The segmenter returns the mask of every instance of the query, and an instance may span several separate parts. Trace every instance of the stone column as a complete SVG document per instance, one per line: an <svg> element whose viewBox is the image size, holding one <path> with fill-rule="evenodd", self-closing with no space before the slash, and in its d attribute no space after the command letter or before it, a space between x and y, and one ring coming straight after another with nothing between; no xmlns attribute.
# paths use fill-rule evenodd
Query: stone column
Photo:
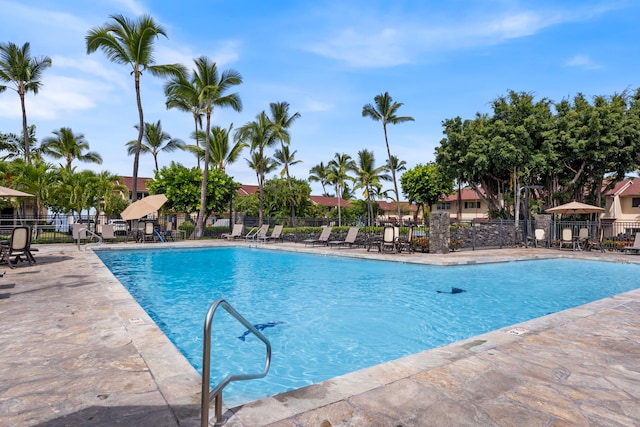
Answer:
<svg viewBox="0 0 640 427"><path fill-rule="evenodd" d="M429 221L429 253L444 254L449 253L450 235L450 218L448 212L432 212Z"/></svg>

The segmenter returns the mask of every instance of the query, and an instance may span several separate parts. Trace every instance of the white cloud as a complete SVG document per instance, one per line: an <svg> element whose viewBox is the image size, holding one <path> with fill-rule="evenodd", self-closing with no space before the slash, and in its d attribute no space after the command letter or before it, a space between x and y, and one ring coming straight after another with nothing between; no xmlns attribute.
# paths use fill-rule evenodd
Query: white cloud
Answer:
<svg viewBox="0 0 640 427"><path fill-rule="evenodd" d="M580 54L575 55L565 62L565 66L572 67L576 67L585 69L589 70L593 70L602 68L600 64L595 63L588 55Z"/></svg>
<svg viewBox="0 0 640 427"><path fill-rule="evenodd" d="M432 22L428 18L380 16L374 19L363 20L360 27L351 26L332 30L322 40L308 43L303 49L317 54L344 62L353 67L388 67L414 62L428 54L438 52L499 44L511 39L532 36L547 28L566 23L590 19L594 16L609 11L605 8L582 10L512 10L508 11L492 10L479 12L475 11L461 11L454 22L443 22L434 18Z"/></svg>

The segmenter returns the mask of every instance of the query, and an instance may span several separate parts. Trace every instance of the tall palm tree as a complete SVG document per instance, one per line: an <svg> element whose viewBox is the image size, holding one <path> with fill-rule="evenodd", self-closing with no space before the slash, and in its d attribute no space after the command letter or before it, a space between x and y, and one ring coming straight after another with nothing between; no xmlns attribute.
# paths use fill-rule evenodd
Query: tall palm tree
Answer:
<svg viewBox="0 0 640 427"><path fill-rule="evenodd" d="M361 188L364 189L363 195L367 201L368 213L368 225L372 225L373 221L373 212L372 203L373 189L378 189L382 187L381 182L390 180L392 178L386 173L388 169L387 165L375 167L375 157L373 152L365 149L359 151L356 167L354 171L356 175L355 180L354 190Z"/></svg>
<svg viewBox="0 0 640 427"><path fill-rule="evenodd" d="M288 152L288 147L290 143L290 138L289 129L296 120L302 116L297 112L290 115L289 110L289 103L286 102L270 103L270 110L271 114L270 119L275 126L274 134L276 139L280 141L281 145L280 154L281 156ZM292 185L289 170L290 162L289 164L287 156L283 156L282 159L283 160L284 176L286 176L288 186L291 193L292 193ZM292 224L295 224L295 205L294 201L291 201L291 216Z"/></svg>
<svg viewBox="0 0 640 427"><path fill-rule="evenodd" d="M132 199L135 203L137 196L137 181L140 151L144 132L144 119L140 88L140 79L144 71L148 71L155 76L174 76L184 72L184 67L178 64L162 65L155 65L154 52L154 41L161 36L167 37L164 28L158 24L148 15L144 15L135 21L118 14L110 16L110 21L103 25L90 30L85 38L88 54L101 50L111 62L130 66L132 69L131 73L134 77L135 91L139 118L138 137L134 154Z"/></svg>
<svg viewBox="0 0 640 427"><path fill-rule="evenodd" d="M177 138L172 138L168 133L163 131L160 119L156 123L145 123L144 130L144 141L140 147L140 153L151 153L154 159L155 169L157 171L159 170L157 157L160 151L171 152L185 149L185 145L183 141ZM135 154L137 143L135 140L127 143L127 149L129 155ZM138 130L138 125L133 126Z"/></svg>
<svg viewBox="0 0 640 427"><path fill-rule="evenodd" d="M191 113L193 117L195 129L193 134L196 141L196 153L200 148L200 138L203 134L198 131L202 129L202 119L204 115L199 100L198 91L191 80L190 80L183 74L171 77L165 86L165 95L167 99L166 104L167 109L176 108L182 111ZM197 156L197 168L201 167L200 162L203 156Z"/></svg>
<svg viewBox="0 0 640 427"><path fill-rule="evenodd" d="M353 177L349 175L349 172L355 169L356 165L353 159L347 154L335 153L334 159L331 160L328 164L329 171L328 176L328 182L332 183L335 186L338 205L338 226L341 226L341 202L342 196L347 185L347 181L353 181Z"/></svg>
<svg viewBox="0 0 640 427"><path fill-rule="evenodd" d="M309 176L308 180L311 182L319 182L323 189L323 196L328 196L326 189L326 185L329 184L328 179L329 170L327 166L326 167L322 161L317 165L312 167L309 172Z"/></svg>
<svg viewBox="0 0 640 427"><path fill-rule="evenodd" d="M21 48L13 43L10 42L6 43L0 43L0 81L11 83L15 86L11 88L19 95L21 104L24 153L26 163L30 163L30 151L31 141L28 129L25 102L25 94L29 92L37 94L42 84L41 80L43 72L45 68L51 66L52 62L50 58L46 56L35 58L31 57L30 45L27 41ZM0 93L8 88L4 85L0 85Z"/></svg>
<svg viewBox="0 0 640 427"><path fill-rule="evenodd" d="M231 131L234 125L232 124L227 128L223 128L219 126L215 126L211 129L211 133L209 137L210 145L210 163L211 167L225 173L227 165L235 163L239 157L243 149L248 146L245 142L235 141L231 146ZM191 145L186 147L200 158L204 158L204 149ZM202 132L198 132L200 139L207 139Z"/></svg>
<svg viewBox="0 0 640 427"><path fill-rule="evenodd" d="M259 193L259 221L262 225L264 206L263 188L266 174L272 171L277 165L273 160L266 155L265 149L274 145L277 141L274 133L275 129L274 125L269 119L265 111L257 115L255 120L247 123L238 130L236 136L237 140L248 143L251 151L251 159L247 161L250 167L255 170L258 181Z"/></svg>
<svg viewBox="0 0 640 427"><path fill-rule="evenodd" d="M403 103L394 102L388 92L374 97L374 104L367 104L363 107L362 114L363 117L369 117L373 120L382 122L389 164L393 164L387 133L387 124L396 124L415 120L411 117L407 116L397 116L396 113ZM396 175L396 171L393 167L391 171L395 194L396 198L398 218L401 218L399 193Z"/></svg>
<svg viewBox="0 0 640 427"><path fill-rule="evenodd" d="M89 144L85 139L84 134L74 134L71 128L64 127L52 132L56 136L44 138L40 148L44 154L59 159L65 159L66 163L66 169L70 171L72 167L73 160L77 160L83 162L101 164L102 158L99 153L91 151L84 151L89 149Z"/></svg>
<svg viewBox="0 0 640 427"><path fill-rule="evenodd" d="M191 82L197 90L200 108L204 113L206 119L205 138L205 152L203 164L203 172L201 188L200 208L194 231L195 238L202 238L204 231L204 223L206 215L206 195L209 172L209 164L211 148L210 138L211 130L211 117L213 113L214 107L229 107L238 112L242 110L242 103L238 93L226 93L233 87L242 83L242 77L237 71L230 69L219 73L216 63L203 56L194 60L195 68L192 73Z"/></svg>
<svg viewBox="0 0 640 427"><path fill-rule="evenodd" d="M289 145L282 145L281 149L276 149L274 153L274 158L277 164L283 166L279 176L286 177L287 182L291 196L294 197L291 179L289 172L289 166L301 163L302 160L295 159L296 150L290 153ZM293 198L290 202L291 221L295 227L296 221L296 213L295 207L297 203Z"/></svg>

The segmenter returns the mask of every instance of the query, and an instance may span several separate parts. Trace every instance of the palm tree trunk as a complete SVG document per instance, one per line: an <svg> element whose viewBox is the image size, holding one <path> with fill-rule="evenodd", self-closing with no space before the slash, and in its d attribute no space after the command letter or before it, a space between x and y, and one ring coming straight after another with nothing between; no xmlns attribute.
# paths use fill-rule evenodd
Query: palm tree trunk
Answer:
<svg viewBox="0 0 640 427"><path fill-rule="evenodd" d="M20 97L21 103L22 117L23 135L24 149L25 163L30 164L30 140L28 131L26 111L24 87L21 82L18 88L18 92Z"/></svg>
<svg viewBox="0 0 640 427"><path fill-rule="evenodd" d="M196 115L194 114L195 131L196 147L199 148L199 144L198 127L198 120ZM196 155L197 161L197 166L199 170L200 168L200 159L199 155Z"/></svg>
<svg viewBox="0 0 640 427"><path fill-rule="evenodd" d="M135 82L136 98L139 116L139 132L134 154L133 174L132 193L132 202L135 202L137 199L137 183L139 164L140 151L141 143L143 138L144 126L144 121L142 105L141 101L140 88L140 81L139 77L140 75L136 70L135 75Z"/></svg>
<svg viewBox="0 0 640 427"><path fill-rule="evenodd" d="M398 221L401 221L401 212L400 205L399 194L396 177L395 165L392 164L392 158L388 141L386 122L384 122L383 125L385 140L389 161L389 163L391 170L395 193L396 197L397 211L397 217Z"/></svg>
<svg viewBox="0 0 640 427"><path fill-rule="evenodd" d="M205 154L203 164L203 175L201 187L200 202L200 208L194 231L195 238L202 238L204 233L204 224L206 212L206 194L208 181L210 149L210 122L211 112L208 108L206 115L206 123L205 146Z"/></svg>

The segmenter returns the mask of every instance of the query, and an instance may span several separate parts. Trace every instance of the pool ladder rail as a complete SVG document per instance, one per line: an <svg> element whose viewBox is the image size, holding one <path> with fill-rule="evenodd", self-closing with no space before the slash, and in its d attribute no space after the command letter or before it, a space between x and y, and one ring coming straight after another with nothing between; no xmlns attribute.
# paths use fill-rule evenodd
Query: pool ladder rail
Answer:
<svg viewBox="0 0 640 427"><path fill-rule="evenodd" d="M211 400L214 400L215 410L214 418L216 422L220 421L222 416L222 391L228 384L234 381L257 379L265 377L268 372L271 362L271 345L268 339L262 334L248 321L241 315L227 302L223 299L218 299L212 303L207 313L204 326L202 377L201 416L201 427L209 427L209 405ZM210 367L211 337L212 323L214 315L219 306L221 307L242 324L252 333L264 343L266 347L266 353L265 364L262 372L254 374L244 374L228 375L210 391Z"/></svg>

